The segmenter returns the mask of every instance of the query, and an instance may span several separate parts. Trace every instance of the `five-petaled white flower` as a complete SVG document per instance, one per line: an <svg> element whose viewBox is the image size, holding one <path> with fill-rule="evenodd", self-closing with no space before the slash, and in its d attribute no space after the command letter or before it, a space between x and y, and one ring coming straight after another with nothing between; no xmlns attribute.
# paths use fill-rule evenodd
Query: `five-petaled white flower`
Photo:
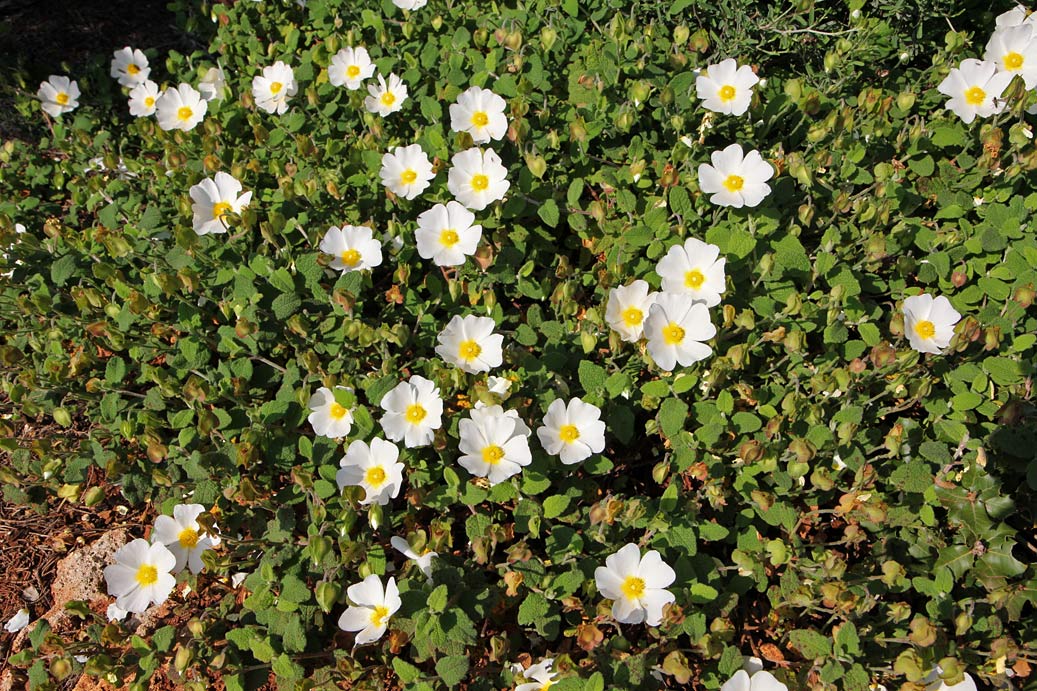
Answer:
<svg viewBox="0 0 1037 691"><path fill-rule="evenodd" d="M503 360L502 344L504 336L492 333L496 323L492 318L470 315L463 317L455 315L437 337L438 345L434 350L447 362L457 366L466 372L473 374L487 371L502 364Z"/></svg>
<svg viewBox="0 0 1037 691"><path fill-rule="evenodd" d="M227 173L220 171L212 178L207 178L190 188L190 196L195 201L192 205L193 215L193 228L198 235L226 233L227 229L225 217L228 213L238 214L250 203L252 191L239 195L243 184Z"/></svg>
<svg viewBox="0 0 1037 691"><path fill-rule="evenodd" d="M372 62L368 53L364 47L347 47L339 50L332 58L328 68L328 78L330 83L337 87L344 87L350 90L357 90L362 86L363 82L374 74L375 66Z"/></svg>
<svg viewBox="0 0 1037 691"><path fill-rule="evenodd" d="M522 671L522 676L527 679L532 679L533 681L517 685L514 691L545 691L556 682L554 680L558 672L552 672L551 669L553 662L553 658L546 658Z"/></svg>
<svg viewBox="0 0 1037 691"><path fill-rule="evenodd" d="M512 381L505 377L501 377L489 375L486 382L487 389L490 393L494 393L500 396L506 395L512 386Z"/></svg>
<svg viewBox="0 0 1037 691"><path fill-rule="evenodd" d="M648 352L659 367L666 371L672 371L677 364L687 366L709 357L712 353L711 347L703 343L716 335L716 328L711 322L708 310L704 303L696 302L687 293L659 293L650 310L644 328Z"/></svg>
<svg viewBox="0 0 1037 691"><path fill-rule="evenodd" d="M198 89L203 99L208 102L215 100L221 100L223 97L223 92L226 85L226 77L221 67L210 67L199 82Z"/></svg>
<svg viewBox="0 0 1037 691"><path fill-rule="evenodd" d="M204 551L220 546L220 538L203 530L196 518L206 510L202 504L182 504L173 507L173 517L161 515L157 517L151 539L152 543L159 543L167 547L174 556L176 561L172 573L178 572L187 566L192 573L197 574L203 570L204 566L201 556Z"/></svg>
<svg viewBox="0 0 1037 691"><path fill-rule="evenodd" d="M703 107L710 111L739 116L747 111L751 103L753 86L760 81L749 65L738 66L736 60L728 58L717 64L708 66L696 79L696 89L698 98L702 100Z"/></svg>
<svg viewBox="0 0 1037 691"><path fill-rule="evenodd" d="M774 169L762 157L758 151L752 150L743 155L742 147L737 144L731 144L723 150L711 153L712 165L704 163L699 166L698 172L699 184L702 192L712 195L709 200L716 205L740 208L744 206L755 207L770 193L770 186L765 183L774 175Z"/></svg>
<svg viewBox="0 0 1037 691"><path fill-rule="evenodd" d="M434 430L441 428L443 404L438 387L431 381L419 375L414 375L407 381L401 382L382 398L380 405L385 412L381 419L381 425L387 437L393 441L403 440L407 448L421 447L430 444L434 436Z"/></svg>
<svg viewBox="0 0 1037 691"><path fill-rule="evenodd" d="M384 154L381 161L382 165L379 174L384 186L397 195L409 200L413 199L429 187L431 181L435 175L430 161L418 143L405 147L396 147L393 152Z"/></svg>
<svg viewBox="0 0 1037 691"><path fill-rule="evenodd" d="M147 58L139 48L135 50L127 47L114 51L110 69L110 76L117 79L120 85L131 88L143 83L148 78L150 71Z"/></svg>
<svg viewBox="0 0 1037 691"><path fill-rule="evenodd" d="M556 399L550 404L543 420L543 425L536 430L538 438L548 454L559 456L563 464L569 465L574 464L604 450L606 425L600 418L602 412L598 407L583 401L579 398L573 398L566 404L560 399Z"/></svg>
<svg viewBox="0 0 1037 691"><path fill-rule="evenodd" d="M694 238L688 238L683 245L673 245L658 263L656 270L662 280L662 291L674 293L686 293L696 300L704 302L708 308L720 304L722 293L726 292L725 273L725 258L718 258L720 251L719 247Z"/></svg>
<svg viewBox="0 0 1037 691"><path fill-rule="evenodd" d="M636 342L643 336L643 324L658 293L649 292L649 283L639 279L634 281L630 285L617 287L610 290L606 310L606 320L612 329L618 332L623 340L629 342Z"/></svg>
<svg viewBox="0 0 1037 691"><path fill-rule="evenodd" d="M1002 111L1005 104L999 98L1012 79L1014 72L998 72L995 62L967 59L962 61L958 68L952 68L947 77L938 85L937 90L950 98L945 107L955 113L967 124L972 122L977 116L985 118Z"/></svg>
<svg viewBox="0 0 1037 691"><path fill-rule="evenodd" d="M65 76L51 75L47 81L41 82L37 95L41 103L41 108L49 115L56 117L73 110L79 105L77 100L80 95L80 91L76 82Z"/></svg>
<svg viewBox="0 0 1037 691"><path fill-rule="evenodd" d="M207 103L195 89L190 84L182 83L176 88L169 88L162 92L156 103L156 117L160 128L164 130L172 130L177 129L190 132L203 119L207 111Z"/></svg>
<svg viewBox="0 0 1037 691"><path fill-rule="evenodd" d="M145 80L133 87L129 93L128 104L131 115L138 117L144 117L152 115L156 112L157 101L160 96L158 85L150 80Z"/></svg>
<svg viewBox="0 0 1037 691"><path fill-rule="evenodd" d="M325 387L321 387L312 394L308 402L308 408L312 411L308 417L316 435L332 438L341 438L349 434L354 420L351 411L344 406L337 402L333 391ZM336 389L346 392L350 391L348 387L337 386Z"/></svg>
<svg viewBox="0 0 1037 691"><path fill-rule="evenodd" d="M330 267L345 273L350 271L367 270L382 264L382 245L373 235L373 230L367 226L344 225L340 228L331 226L321 241L319 248L321 252L332 257Z"/></svg>
<svg viewBox="0 0 1037 691"><path fill-rule="evenodd" d="M359 486L365 490L365 498L359 502L362 506L374 503L385 505L392 499L397 497L403 481L404 464L398 461L399 449L391 442L378 438L373 438L369 445L361 440L355 440L348 447L345 455L340 461L340 468L336 474L336 481L340 490L347 486Z"/></svg>
<svg viewBox="0 0 1037 691"><path fill-rule="evenodd" d="M351 603L339 618L338 625L344 631L357 631L355 645L362 645L376 641L385 633L389 619L402 605L395 579L390 577L383 591L382 583L377 575L368 575L361 583L351 585L347 590L347 597Z"/></svg>
<svg viewBox="0 0 1037 691"><path fill-rule="evenodd" d="M505 113L506 103L504 99L490 90L474 86L458 95L456 103L449 106L452 130L456 132L468 132L475 143L485 143L503 138L508 128L508 122Z"/></svg>
<svg viewBox="0 0 1037 691"><path fill-rule="evenodd" d="M456 266L464 263L467 257L475 253L482 235L482 226L474 223L475 215L458 202L452 200L445 204L437 204L417 217L418 228L415 233L415 237L418 253L424 259L432 259L437 266Z"/></svg>
<svg viewBox="0 0 1037 691"><path fill-rule="evenodd" d="M458 463L474 476L488 478L491 487L520 472L523 466L529 465L532 459L528 441L531 431L514 410L505 411L498 405L471 409L470 419L462 419L459 424L460 441L459 448L462 454Z"/></svg>
<svg viewBox="0 0 1037 691"><path fill-rule="evenodd" d="M1037 38L1034 34L1034 24L1023 24L1018 26L1002 28L995 30L987 43L984 59L995 64L999 72L1005 72L1022 77L1027 89L1033 89L1037 84Z"/></svg>
<svg viewBox="0 0 1037 691"><path fill-rule="evenodd" d="M961 314L956 311L946 297L942 296L933 297L925 293L907 298L903 301L904 332L912 348L923 353L940 354L949 344L954 334L954 327L961 318Z"/></svg>
<svg viewBox="0 0 1037 691"><path fill-rule="evenodd" d="M115 604L120 608L129 612L142 613L152 604L161 604L167 599L175 585L176 579L171 573L177 562L176 556L164 545L158 542L151 544L139 537L125 545L115 552L113 556L115 563L105 568L104 572L108 593L117 598Z"/></svg>
<svg viewBox="0 0 1037 691"><path fill-rule="evenodd" d="M367 86L369 95L365 98L364 105L369 112L376 113L384 117L400 110L408 95L408 91L406 86L396 74L390 73L387 81L380 73L377 77L378 83Z"/></svg>
<svg viewBox="0 0 1037 691"><path fill-rule="evenodd" d="M672 568L663 562L659 553L652 549L642 557L637 545L629 542L617 552L606 558L605 566L595 568L595 579L598 590L604 597L613 600L612 615L619 623L638 624L644 622L650 626L658 626L661 622L664 605L674 602L675 596L665 589L675 581L676 575Z"/></svg>
<svg viewBox="0 0 1037 691"><path fill-rule="evenodd" d="M744 669L739 671L721 687L721 691L788 691L787 686L779 681L769 672L760 670L751 674Z"/></svg>
<svg viewBox="0 0 1037 691"><path fill-rule="evenodd" d="M492 202L502 199L510 186L507 177L507 169L502 165L500 157L492 150L483 151L476 147L454 154L451 160L451 167L448 174L448 189L460 203L473 210L483 210Z"/></svg>
<svg viewBox="0 0 1037 691"><path fill-rule="evenodd" d="M284 114L288 107L288 100L297 93L298 88L293 69L284 62L279 60L272 65L264 67L262 74L254 77L252 83L252 93L257 106L268 113Z"/></svg>
<svg viewBox="0 0 1037 691"><path fill-rule="evenodd" d="M426 550L419 554L414 550L406 539L398 536L393 536L390 540L390 545L409 559L415 562L419 569L430 582L432 579L432 560L438 556L437 552Z"/></svg>

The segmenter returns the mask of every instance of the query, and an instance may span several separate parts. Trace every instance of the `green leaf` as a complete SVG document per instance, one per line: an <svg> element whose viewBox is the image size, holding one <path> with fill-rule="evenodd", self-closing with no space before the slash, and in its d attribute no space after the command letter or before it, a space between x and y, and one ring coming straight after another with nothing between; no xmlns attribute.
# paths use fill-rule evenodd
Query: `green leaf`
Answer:
<svg viewBox="0 0 1037 691"><path fill-rule="evenodd" d="M688 405L678 398L667 398L661 405L658 417L660 428L664 434L669 438L673 438L684 429L684 425L688 415Z"/></svg>
<svg viewBox="0 0 1037 691"><path fill-rule="evenodd" d="M537 210L538 216L543 220L545 224L552 228L557 227L560 217L560 213L559 208L554 199L548 199Z"/></svg>
<svg viewBox="0 0 1037 691"><path fill-rule="evenodd" d="M807 629L800 629L792 631L789 635L790 645L799 651L802 656L808 659L819 659L827 656L831 654L832 648L830 639L819 633L813 630Z"/></svg>
<svg viewBox="0 0 1037 691"><path fill-rule="evenodd" d="M604 389L607 376L605 369L587 360L582 360L578 367L578 376L581 385L588 394L596 394L602 392Z"/></svg>
<svg viewBox="0 0 1037 691"><path fill-rule="evenodd" d="M550 609L550 604L544 597L538 593L529 593L520 605L517 618L520 625L526 625L535 624L544 618L548 613Z"/></svg>
<svg viewBox="0 0 1037 691"><path fill-rule="evenodd" d="M563 514L568 507L570 500L569 496L559 495L554 495L544 500L544 517L549 519L558 517Z"/></svg>

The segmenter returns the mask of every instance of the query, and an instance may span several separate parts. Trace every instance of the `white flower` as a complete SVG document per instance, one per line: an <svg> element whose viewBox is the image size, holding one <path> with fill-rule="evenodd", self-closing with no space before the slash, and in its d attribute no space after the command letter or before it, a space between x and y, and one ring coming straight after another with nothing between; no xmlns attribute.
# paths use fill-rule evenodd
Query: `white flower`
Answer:
<svg viewBox="0 0 1037 691"><path fill-rule="evenodd" d="M106 616L109 622L114 621L122 621L128 615L127 611L119 607L114 602L106 608Z"/></svg>
<svg viewBox="0 0 1037 691"><path fill-rule="evenodd" d="M529 465L532 459L528 441L531 431L513 410L506 413L497 405L471 410L470 419L462 419L459 424L460 443L459 448L462 454L458 463L474 476L488 478L491 487L520 472L523 466Z"/></svg>
<svg viewBox="0 0 1037 691"><path fill-rule="evenodd" d="M674 582L676 575L672 568L663 562L657 550L650 550L642 557L637 545L629 542L616 553L606 558L605 566L595 568L595 579L598 590L605 597L613 600L612 615L620 623L638 624L644 622L651 626L658 626L661 622L664 605L674 602L676 596L664 589Z"/></svg>
<svg viewBox="0 0 1037 691"><path fill-rule="evenodd" d="M298 88L293 69L284 62L279 60L272 65L263 68L262 74L254 77L252 83L252 93L257 106L268 113L284 114L288 107L288 100L297 93Z"/></svg>
<svg viewBox="0 0 1037 691"><path fill-rule="evenodd" d="M312 411L307 418L317 435L331 438L341 438L349 434L353 421L352 412L337 402L334 393L326 387L320 387L310 398L308 402L308 408ZM337 386L335 390L350 391L347 387Z"/></svg>
<svg viewBox="0 0 1037 691"><path fill-rule="evenodd" d="M47 81L41 83L37 95L41 103L41 108L52 117L57 117L73 110L79 105L77 100L80 95L80 91L76 82L65 76L51 75Z"/></svg>
<svg viewBox="0 0 1037 691"><path fill-rule="evenodd" d="M332 257L330 267L345 273L351 271L367 270L380 265L383 261L381 243L374 238L372 229L367 226L357 226L345 225L340 228L331 226L318 247L321 252Z"/></svg>
<svg viewBox="0 0 1037 691"><path fill-rule="evenodd" d="M396 147L393 152L384 154L382 158L382 166L379 174L383 184L392 192L409 200L413 199L427 189L435 175L432 169L432 164L418 143L406 147Z"/></svg>
<svg viewBox="0 0 1037 691"><path fill-rule="evenodd" d="M344 87L350 90L358 90L362 85L363 81L369 78L374 74L375 68L365 47L347 47L340 50L332 57L328 70L329 83L337 87Z"/></svg>
<svg viewBox="0 0 1037 691"><path fill-rule="evenodd" d="M216 535L204 532L196 518L206 510L201 504L182 504L174 506L172 517L161 515L157 517L151 538L152 542L166 546L176 559L173 573L179 572L186 565L192 573L197 574L201 572L204 566L201 556L204 551L220 546L220 538Z"/></svg>
<svg viewBox="0 0 1037 691"><path fill-rule="evenodd" d="M110 69L110 76L117 79L121 86L132 88L144 82L148 78L150 71L147 58L139 48L135 50L127 47L114 51Z"/></svg>
<svg viewBox="0 0 1037 691"><path fill-rule="evenodd" d="M340 617L337 625L344 631L358 631L354 645L362 645L376 641L385 633L389 619L403 605L394 578L390 577L384 589L378 576L373 574L368 576L360 583L351 585L347 590L347 597L352 603Z"/></svg>
<svg viewBox="0 0 1037 691"><path fill-rule="evenodd" d="M404 464L398 461L399 449L391 442L378 438L372 438L370 445L360 440L353 441L348 447L345 455L340 461L340 467L335 477L340 490L347 486L359 486L365 490L365 498L359 502L362 506L374 503L385 505L392 499L397 497L403 481Z"/></svg>
<svg viewBox="0 0 1037 691"><path fill-rule="evenodd" d="M739 116L747 111L751 103L753 86L760 81L749 65L738 67L735 60L729 58L717 64L708 66L705 71L696 78L697 97L703 101L702 106L710 111Z"/></svg>
<svg viewBox="0 0 1037 691"><path fill-rule="evenodd" d="M158 86L156 83L149 80L145 80L133 87L129 93L128 103L130 114L136 117L144 117L152 115L156 112L156 105L160 94Z"/></svg>
<svg viewBox="0 0 1037 691"><path fill-rule="evenodd" d="M658 295L645 322L645 334L648 340L647 348L650 355L659 367L667 371L672 371L677 363L685 367L712 355L712 348L703 342L716 336L716 328L711 322L708 309L703 303L694 301L688 294L664 293Z"/></svg>
<svg viewBox="0 0 1037 691"><path fill-rule="evenodd" d="M757 671L751 675L745 670L740 670L721 687L721 691L788 691L787 686L779 681L770 673L766 671Z"/></svg>
<svg viewBox="0 0 1037 691"><path fill-rule="evenodd" d="M725 273L726 258L719 258L719 247L690 237L683 245L672 246L664 257L659 262L656 269L662 280L662 291L677 293L686 293L696 300L704 302L708 308L720 304L722 293L726 292Z"/></svg>
<svg viewBox="0 0 1037 691"><path fill-rule="evenodd" d="M1034 35L1034 25L1029 23L1018 26L1001 28L993 32L987 44L984 60L992 62L996 65L998 71L1021 76L1027 89L1033 89L1037 84L1037 42Z"/></svg>
<svg viewBox="0 0 1037 691"><path fill-rule="evenodd" d="M998 72L996 63L972 59L967 59L962 61L958 68L952 68L947 76L936 89L950 98L945 107L955 113L967 124L973 122L976 116L987 117L1000 112L1004 109L1004 103L998 100L1013 77L1013 72Z"/></svg>
<svg viewBox="0 0 1037 691"><path fill-rule="evenodd" d="M451 121L451 129L456 132L468 132L475 143L485 143L503 138L509 128L505 113L506 103L504 99L490 90L474 86L458 95L456 103L449 106Z"/></svg>
<svg viewBox="0 0 1037 691"><path fill-rule="evenodd" d="M202 121L207 111L207 103L191 85L182 82L177 88L166 89L159 97L156 104L156 118L161 129L166 130L179 129L185 131L189 131Z"/></svg>
<svg viewBox="0 0 1037 691"><path fill-rule="evenodd" d="M507 177L507 170L502 164L499 156L492 150L483 151L476 147L454 154L451 160L451 168L448 174L448 188L458 201L472 210L483 210L492 202L503 198L510 186Z"/></svg>
<svg viewBox="0 0 1037 691"><path fill-rule="evenodd" d="M446 205L438 204L417 216L418 230L414 233L419 255L424 259L432 259L437 266L456 266L464 263L467 257L475 253L482 235L482 225L474 224L475 216L461 204L455 201L449 201Z"/></svg>
<svg viewBox="0 0 1037 691"><path fill-rule="evenodd" d="M566 404L560 398L552 401L543 420L543 425L536 430L538 438L548 454L559 456L563 464L569 465L574 464L604 450L606 425L600 420L601 410L592 404L586 403L579 398L573 398Z"/></svg>
<svg viewBox="0 0 1037 691"><path fill-rule="evenodd" d="M554 684L554 680L558 672L552 672L551 669L553 662L553 658L545 658L538 663L521 672L524 678L533 680L533 682L524 683L516 686L515 691L544 691Z"/></svg>
<svg viewBox="0 0 1037 691"><path fill-rule="evenodd" d="M502 345L504 336L492 333L496 323L492 318L469 315L464 317L455 315L437 337L438 345L434 350L447 362L457 366L466 372L473 374L487 371L502 364L503 358Z"/></svg>
<svg viewBox="0 0 1037 691"><path fill-rule="evenodd" d="M658 293L649 292L649 286L647 282L637 279L627 286L616 287L610 290L606 309L606 320L612 329L618 332L623 340L629 342L636 342L643 336L643 323Z"/></svg>
<svg viewBox="0 0 1037 691"><path fill-rule="evenodd" d="M420 570L430 582L432 579L432 559L438 556L438 553L431 551L426 551L419 555L414 550L406 539L394 535L390 540L391 546L409 559L414 561Z"/></svg>
<svg viewBox="0 0 1037 691"><path fill-rule="evenodd" d="M404 102L407 98L408 92L406 85L395 74L390 73L388 83L380 73L377 77L378 85L368 85L369 96L365 97L364 105L369 112L378 114L384 117L401 109Z"/></svg>
<svg viewBox="0 0 1037 691"><path fill-rule="evenodd" d="M954 309L947 298L943 296L933 297L925 293L907 298L903 301L904 332L912 348L920 352L938 354L948 346L954 334L954 326L961 319L961 315Z"/></svg>
<svg viewBox="0 0 1037 691"><path fill-rule="evenodd" d="M223 99L223 92L226 85L226 80L225 75L222 69L218 67L213 67L208 69L205 75L200 81L198 85L198 89L202 97L206 102Z"/></svg>
<svg viewBox="0 0 1037 691"><path fill-rule="evenodd" d="M16 614L9 619L4 626L4 630L10 633L16 633L26 627L30 621L30 614L27 608L22 608L17 611Z"/></svg>
<svg viewBox="0 0 1037 691"><path fill-rule="evenodd" d="M957 684L951 685L946 684L940 677L944 671L938 664L922 682L927 684L926 691L978 691L977 686L973 678L968 673L964 673L964 679Z"/></svg>
<svg viewBox="0 0 1037 691"><path fill-rule="evenodd" d="M506 378L489 375L486 384L488 392L502 396L506 395L512 386L512 381Z"/></svg>
<svg viewBox="0 0 1037 691"><path fill-rule="evenodd" d="M1017 5L1014 8L1001 14L996 18L995 23L997 28L1011 27L1020 25L1025 23L1033 25L1037 24L1037 14L1031 14L1023 5Z"/></svg>
<svg viewBox="0 0 1037 691"><path fill-rule="evenodd" d="M740 208L744 206L755 207L770 193L770 187L766 183L774 174L774 169L763 159L758 151L752 150L743 156L742 146L735 144L731 144L723 150L711 153L712 166L704 163L699 166L698 172L699 184L702 192L712 195L710 201L716 205Z"/></svg>
<svg viewBox="0 0 1037 691"><path fill-rule="evenodd" d="M166 546L160 543L149 544L146 540L138 538L120 548L113 555L115 563L105 568L104 573L108 594L116 597L116 605L120 608L132 613L143 613L152 603L161 604L166 600L174 587L176 580L170 573L176 565L178 559Z"/></svg>
<svg viewBox="0 0 1037 691"><path fill-rule="evenodd" d="M414 375L407 381L401 382L382 398L380 405L385 412L381 419L381 425L387 437L393 441L403 440L407 449L431 444L435 430L440 428L443 405L439 390L433 382L419 375Z"/></svg>
<svg viewBox="0 0 1037 691"><path fill-rule="evenodd" d="M207 178L190 188L190 196L194 202L192 206L193 216L193 228L198 235L226 233L225 215L229 213L240 214L243 208L250 203L252 191L239 195L243 184L227 173L220 171L212 178Z"/></svg>
<svg viewBox="0 0 1037 691"><path fill-rule="evenodd" d="M400 9L411 11L423 7L427 4L427 0L392 0L393 4Z"/></svg>

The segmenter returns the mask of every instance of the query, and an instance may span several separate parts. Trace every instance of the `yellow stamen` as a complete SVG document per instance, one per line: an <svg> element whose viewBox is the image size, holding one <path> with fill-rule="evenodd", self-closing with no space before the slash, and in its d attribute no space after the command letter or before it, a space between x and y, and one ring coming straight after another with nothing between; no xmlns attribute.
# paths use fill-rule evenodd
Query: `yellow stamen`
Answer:
<svg viewBox="0 0 1037 691"><path fill-rule="evenodd" d="M136 75L141 71L139 67L134 63L130 63L126 69L127 73L131 75Z"/></svg>
<svg viewBox="0 0 1037 691"><path fill-rule="evenodd" d="M504 451L500 446L492 445L484 448L481 453L484 462L490 465L495 465L499 463L506 453Z"/></svg>
<svg viewBox="0 0 1037 691"><path fill-rule="evenodd" d="M685 273L685 286L694 290L699 290L705 281L705 277L699 269L694 269Z"/></svg>
<svg viewBox="0 0 1037 691"><path fill-rule="evenodd" d="M723 185L729 192L736 192L742 189L744 185L744 179L740 176L731 174L724 180Z"/></svg>
<svg viewBox="0 0 1037 691"><path fill-rule="evenodd" d="M965 91L964 96L965 99L968 104L974 106L980 106L986 98L986 94L984 90L978 86L974 86Z"/></svg>
<svg viewBox="0 0 1037 691"><path fill-rule="evenodd" d="M471 186L473 190L482 192L487 189L489 185L489 180L487 176L482 174L477 174L471 177Z"/></svg>
<svg viewBox="0 0 1037 691"><path fill-rule="evenodd" d="M405 417L408 422L412 424L418 424L426 417L427 413L425 409L420 404L413 404L408 406L405 412Z"/></svg>
<svg viewBox="0 0 1037 691"><path fill-rule="evenodd" d="M487 113L482 111L477 111L472 114L471 119L471 124L476 127L480 128L484 127L488 124L489 120Z"/></svg>
<svg viewBox="0 0 1037 691"><path fill-rule="evenodd" d="M376 606L371 615L371 623L377 627L383 626L385 621L390 616L388 608L383 606Z"/></svg>
<svg viewBox="0 0 1037 691"><path fill-rule="evenodd" d="M351 65L346 68L346 74L348 78L352 79L356 79L361 73L361 69L356 65Z"/></svg>
<svg viewBox="0 0 1037 691"><path fill-rule="evenodd" d="M281 91L284 85L280 82L272 82L270 85L270 90L271 94L276 95Z"/></svg>
<svg viewBox="0 0 1037 691"><path fill-rule="evenodd" d="M477 358L481 353L482 348L475 340L468 340L460 343L458 350L458 354L459 358L467 362Z"/></svg>
<svg viewBox="0 0 1037 691"><path fill-rule="evenodd" d="M728 102L734 99L736 95L736 90L733 86L729 85L724 85L719 89L718 94L719 98L724 102Z"/></svg>
<svg viewBox="0 0 1037 691"><path fill-rule="evenodd" d="M630 327L635 327L639 325L643 322L644 315L642 311L635 307L629 307L621 313L622 319L625 324Z"/></svg>
<svg viewBox="0 0 1037 691"><path fill-rule="evenodd" d="M387 107L391 107L394 103L396 99L395 95L391 92L387 91L381 95L380 100L383 105Z"/></svg>
<svg viewBox="0 0 1037 691"><path fill-rule="evenodd" d="M663 336L664 342L668 345L676 345L681 343L685 337L685 329L673 322L672 322L663 329Z"/></svg>
<svg viewBox="0 0 1037 691"><path fill-rule="evenodd" d="M144 564L137 568L135 579L140 586L150 586L157 582L158 578L158 573L156 567L149 564Z"/></svg>
<svg viewBox="0 0 1037 691"><path fill-rule="evenodd" d="M373 487L377 487L384 483L386 479L386 473L382 467L377 466L367 469L365 476L365 480L367 484Z"/></svg>
<svg viewBox="0 0 1037 691"><path fill-rule="evenodd" d="M579 438L580 434L579 429L574 425L568 424L562 426L559 430L559 436L562 441L568 444L575 442Z"/></svg>
<svg viewBox="0 0 1037 691"><path fill-rule="evenodd" d="M1006 54L1003 58L1003 64L1006 70L1011 71L1017 71L1023 67L1024 61L1024 56L1014 51Z"/></svg>
<svg viewBox="0 0 1037 691"><path fill-rule="evenodd" d="M199 540L199 535L198 531L192 528L185 528L178 534L178 541L181 547L188 550L194 549L197 545Z"/></svg>
<svg viewBox="0 0 1037 691"><path fill-rule="evenodd" d="M64 92L58 92L55 97L55 101L60 105L66 105L69 103L70 99L69 95Z"/></svg>
<svg viewBox="0 0 1037 691"><path fill-rule="evenodd" d="M646 587L644 580L635 576L628 576L624 581L621 587L621 591L626 598L631 600L641 598L644 594Z"/></svg>
<svg viewBox="0 0 1037 691"><path fill-rule="evenodd" d="M401 175L401 179L402 183L408 185L414 183L417 179L417 173L412 169L406 169Z"/></svg>
<svg viewBox="0 0 1037 691"><path fill-rule="evenodd" d="M155 102L155 98L150 96L149 96L144 99L144 103L147 108L150 108L154 106Z"/></svg>
<svg viewBox="0 0 1037 691"><path fill-rule="evenodd" d="M348 411L345 407L341 405L336 402L331 404L329 412L330 417L336 420L340 420L345 417Z"/></svg>
<svg viewBox="0 0 1037 691"><path fill-rule="evenodd" d="M231 203L220 201L213 206L213 219L222 221L225 215L232 210Z"/></svg>
<svg viewBox="0 0 1037 691"><path fill-rule="evenodd" d="M446 247L451 247L459 242L459 237L456 231L452 229L446 229L441 232L439 240L442 245Z"/></svg>
<svg viewBox="0 0 1037 691"><path fill-rule="evenodd" d="M933 338L935 335L935 326L932 321L922 320L915 324L914 329L917 336L926 340Z"/></svg>
<svg viewBox="0 0 1037 691"><path fill-rule="evenodd" d="M361 261L361 255L356 249L348 249L342 253L340 257L343 264L349 267L354 267Z"/></svg>
<svg viewBox="0 0 1037 691"><path fill-rule="evenodd" d="M178 119L185 121L189 120L193 115L193 110L187 106L183 106L178 109L177 114Z"/></svg>

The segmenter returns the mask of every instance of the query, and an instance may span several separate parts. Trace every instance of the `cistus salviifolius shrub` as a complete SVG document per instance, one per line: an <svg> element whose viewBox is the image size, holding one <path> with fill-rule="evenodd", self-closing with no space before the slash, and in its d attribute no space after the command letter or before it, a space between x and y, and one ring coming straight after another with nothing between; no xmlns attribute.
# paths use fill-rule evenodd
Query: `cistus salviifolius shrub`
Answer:
<svg viewBox="0 0 1037 691"><path fill-rule="evenodd" d="M797 2L573 0L495 3L197 2L170 3L191 52L114 44L81 63L25 66L5 86L25 134L0 150L0 241L6 254L0 287L5 499L44 510L60 501L96 506L114 485L128 506L153 505L160 522L139 527L105 570L110 616L73 603L80 627L62 633L40 622L10 664L31 688L53 688L74 672L146 689L154 677L188 688L341 688L602 690L608 688L846 689L1031 688L1037 653L1037 417L1032 388L1037 352L1037 155L1033 135L1037 49L1027 8L976 2ZM21 423L88 429L83 439L18 440ZM166 614L143 636L134 636L138 611L165 600Z"/></svg>

